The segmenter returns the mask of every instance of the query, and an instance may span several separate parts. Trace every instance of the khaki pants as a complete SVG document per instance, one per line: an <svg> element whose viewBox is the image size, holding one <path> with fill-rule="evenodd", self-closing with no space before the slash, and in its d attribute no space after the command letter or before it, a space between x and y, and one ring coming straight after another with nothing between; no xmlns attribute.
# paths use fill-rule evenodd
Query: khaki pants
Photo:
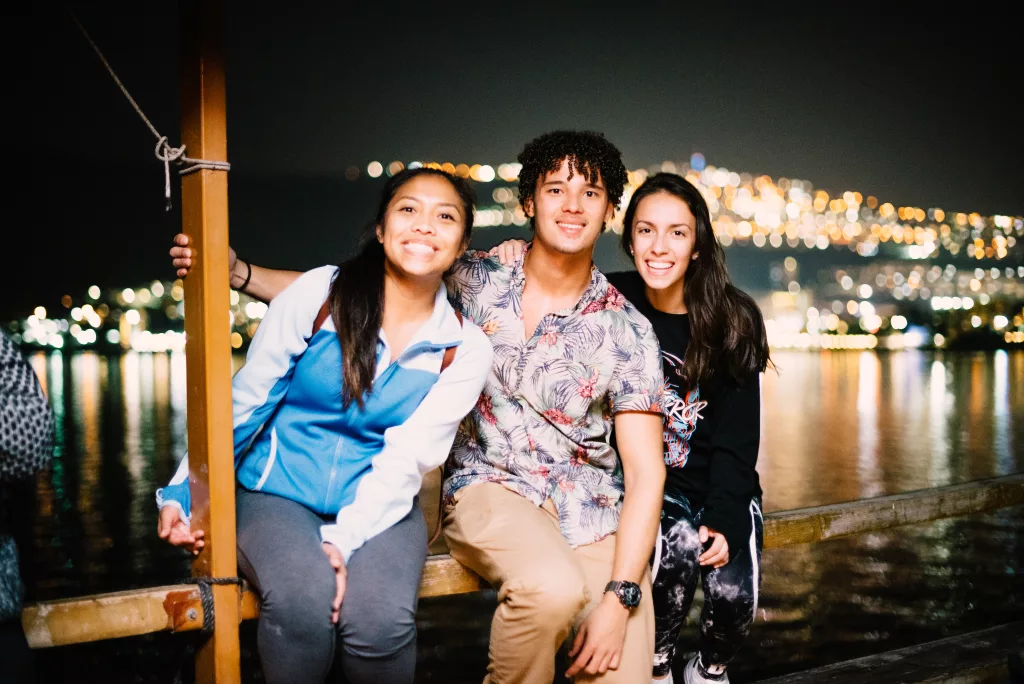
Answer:
<svg viewBox="0 0 1024 684"><path fill-rule="evenodd" d="M600 600L611 576L615 547L615 535L573 550L559 531L557 514L550 499L539 509L528 500L497 483L481 483L462 488L446 512L444 531L452 556L497 588L499 604L491 625L487 684L550 684L555 678L555 655L572 630ZM641 586L643 594L640 605L631 612L619 668L595 677L582 672L575 677L575 682L645 683L651 680L654 646L654 620L649 573L645 573Z"/></svg>

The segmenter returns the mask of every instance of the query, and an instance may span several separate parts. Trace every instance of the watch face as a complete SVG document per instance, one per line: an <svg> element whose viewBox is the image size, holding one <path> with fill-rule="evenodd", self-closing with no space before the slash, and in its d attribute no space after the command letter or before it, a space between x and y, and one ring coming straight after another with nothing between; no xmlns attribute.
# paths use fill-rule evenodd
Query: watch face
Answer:
<svg viewBox="0 0 1024 684"><path fill-rule="evenodd" d="M621 588L623 602L630 607L634 607L640 604L641 592L639 586L635 584L628 584Z"/></svg>

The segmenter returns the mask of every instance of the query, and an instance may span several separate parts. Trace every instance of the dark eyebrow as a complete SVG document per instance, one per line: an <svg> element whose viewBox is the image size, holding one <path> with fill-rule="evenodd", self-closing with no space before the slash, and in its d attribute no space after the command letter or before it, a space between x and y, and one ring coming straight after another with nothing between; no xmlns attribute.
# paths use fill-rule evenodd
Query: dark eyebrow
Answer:
<svg viewBox="0 0 1024 684"><path fill-rule="evenodd" d="M693 230L692 226L686 223L678 223L676 224L672 224L668 226L670 229L683 227L688 229ZM636 224L644 223L653 226L656 225L652 222L644 219L637 219Z"/></svg>
<svg viewBox="0 0 1024 684"><path fill-rule="evenodd" d="M395 202L407 199L414 201L420 204L426 203L420 198L410 194L401 194L393 198ZM448 207L455 210L455 212L461 215L463 210L456 204L447 202L443 202L436 205L439 207Z"/></svg>
<svg viewBox="0 0 1024 684"><path fill-rule="evenodd" d="M555 179L551 180L545 181L541 184L543 187L551 185L564 185L568 182L561 179ZM593 183L587 183L585 187L598 190L607 191L604 185L597 184Z"/></svg>
<svg viewBox="0 0 1024 684"><path fill-rule="evenodd" d="M462 211L458 205L451 203L442 203L437 206L442 207L447 207L453 209L457 213L461 215Z"/></svg>

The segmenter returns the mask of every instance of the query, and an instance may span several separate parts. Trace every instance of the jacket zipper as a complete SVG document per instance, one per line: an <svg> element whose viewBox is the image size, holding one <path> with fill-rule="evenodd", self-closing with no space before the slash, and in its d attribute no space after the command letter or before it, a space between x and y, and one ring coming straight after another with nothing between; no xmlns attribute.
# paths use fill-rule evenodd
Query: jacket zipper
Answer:
<svg viewBox="0 0 1024 684"><path fill-rule="evenodd" d="M336 472L341 449L344 442L344 437L339 437L336 445L327 489L323 505L323 510L328 513L330 512L329 506L331 494L336 476Z"/></svg>
<svg viewBox="0 0 1024 684"><path fill-rule="evenodd" d="M271 428L270 439L269 455L260 478L254 488L254 491L262 491L265 484L275 463L278 445L277 444L276 428Z"/></svg>
<svg viewBox="0 0 1024 684"><path fill-rule="evenodd" d="M400 354L398 358L392 360L387 368L382 375L375 380L374 384L385 381L395 372L395 368L400 360L408 356L428 350L435 351L445 349L451 345L441 346L435 343L421 343L414 346L408 347ZM323 506L323 510L328 513L332 512L328 507L336 476L337 467L342 445L344 442L344 437L339 437L335 450L330 476Z"/></svg>

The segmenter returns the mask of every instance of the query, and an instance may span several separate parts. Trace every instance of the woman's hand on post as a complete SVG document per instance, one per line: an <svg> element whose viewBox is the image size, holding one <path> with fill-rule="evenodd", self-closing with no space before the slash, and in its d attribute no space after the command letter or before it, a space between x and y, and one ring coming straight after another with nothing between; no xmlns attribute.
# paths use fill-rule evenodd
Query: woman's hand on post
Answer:
<svg viewBox="0 0 1024 684"><path fill-rule="evenodd" d="M181 519L180 511L176 506L169 505L162 507L159 513L158 530L159 537L180 548L190 551L193 555L197 555L204 546L204 532L200 530L192 531L188 523Z"/></svg>
<svg viewBox="0 0 1024 684"><path fill-rule="evenodd" d="M500 261L504 265L510 265L520 259L525 250L526 242L522 240L512 239L504 242L492 248L488 253L492 256L498 256Z"/></svg>
<svg viewBox="0 0 1024 684"><path fill-rule="evenodd" d="M730 557L728 544L724 535L712 529L705 526L700 526L698 533L701 544L705 544L709 539L713 539L711 546L700 555L698 560L701 566L711 565L716 569L721 567L728 563Z"/></svg>
<svg viewBox="0 0 1024 684"><path fill-rule="evenodd" d="M183 233L179 233L174 238L174 246L170 249L169 253L172 258L172 264L176 270L177 277L182 278L186 277L192 266L192 251L189 246L190 242L189 236ZM235 274L238 261L235 251L229 246L228 261L229 276L233 285L236 280L240 283L244 281L245 274Z"/></svg>
<svg viewBox="0 0 1024 684"><path fill-rule="evenodd" d="M173 241L174 245L169 252L172 259L172 264L176 270L177 277L182 278L186 277L192 265L191 259L192 251L188 246L190 242L189 238L185 233L180 233L175 236Z"/></svg>
<svg viewBox="0 0 1024 684"><path fill-rule="evenodd" d="M347 583L347 568L342 555L338 548L332 544L325 542L321 545L324 552L328 557L336 576L336 594L332 606L331 623L337 624L340 617L340 609L346 589Z"/></svg>

